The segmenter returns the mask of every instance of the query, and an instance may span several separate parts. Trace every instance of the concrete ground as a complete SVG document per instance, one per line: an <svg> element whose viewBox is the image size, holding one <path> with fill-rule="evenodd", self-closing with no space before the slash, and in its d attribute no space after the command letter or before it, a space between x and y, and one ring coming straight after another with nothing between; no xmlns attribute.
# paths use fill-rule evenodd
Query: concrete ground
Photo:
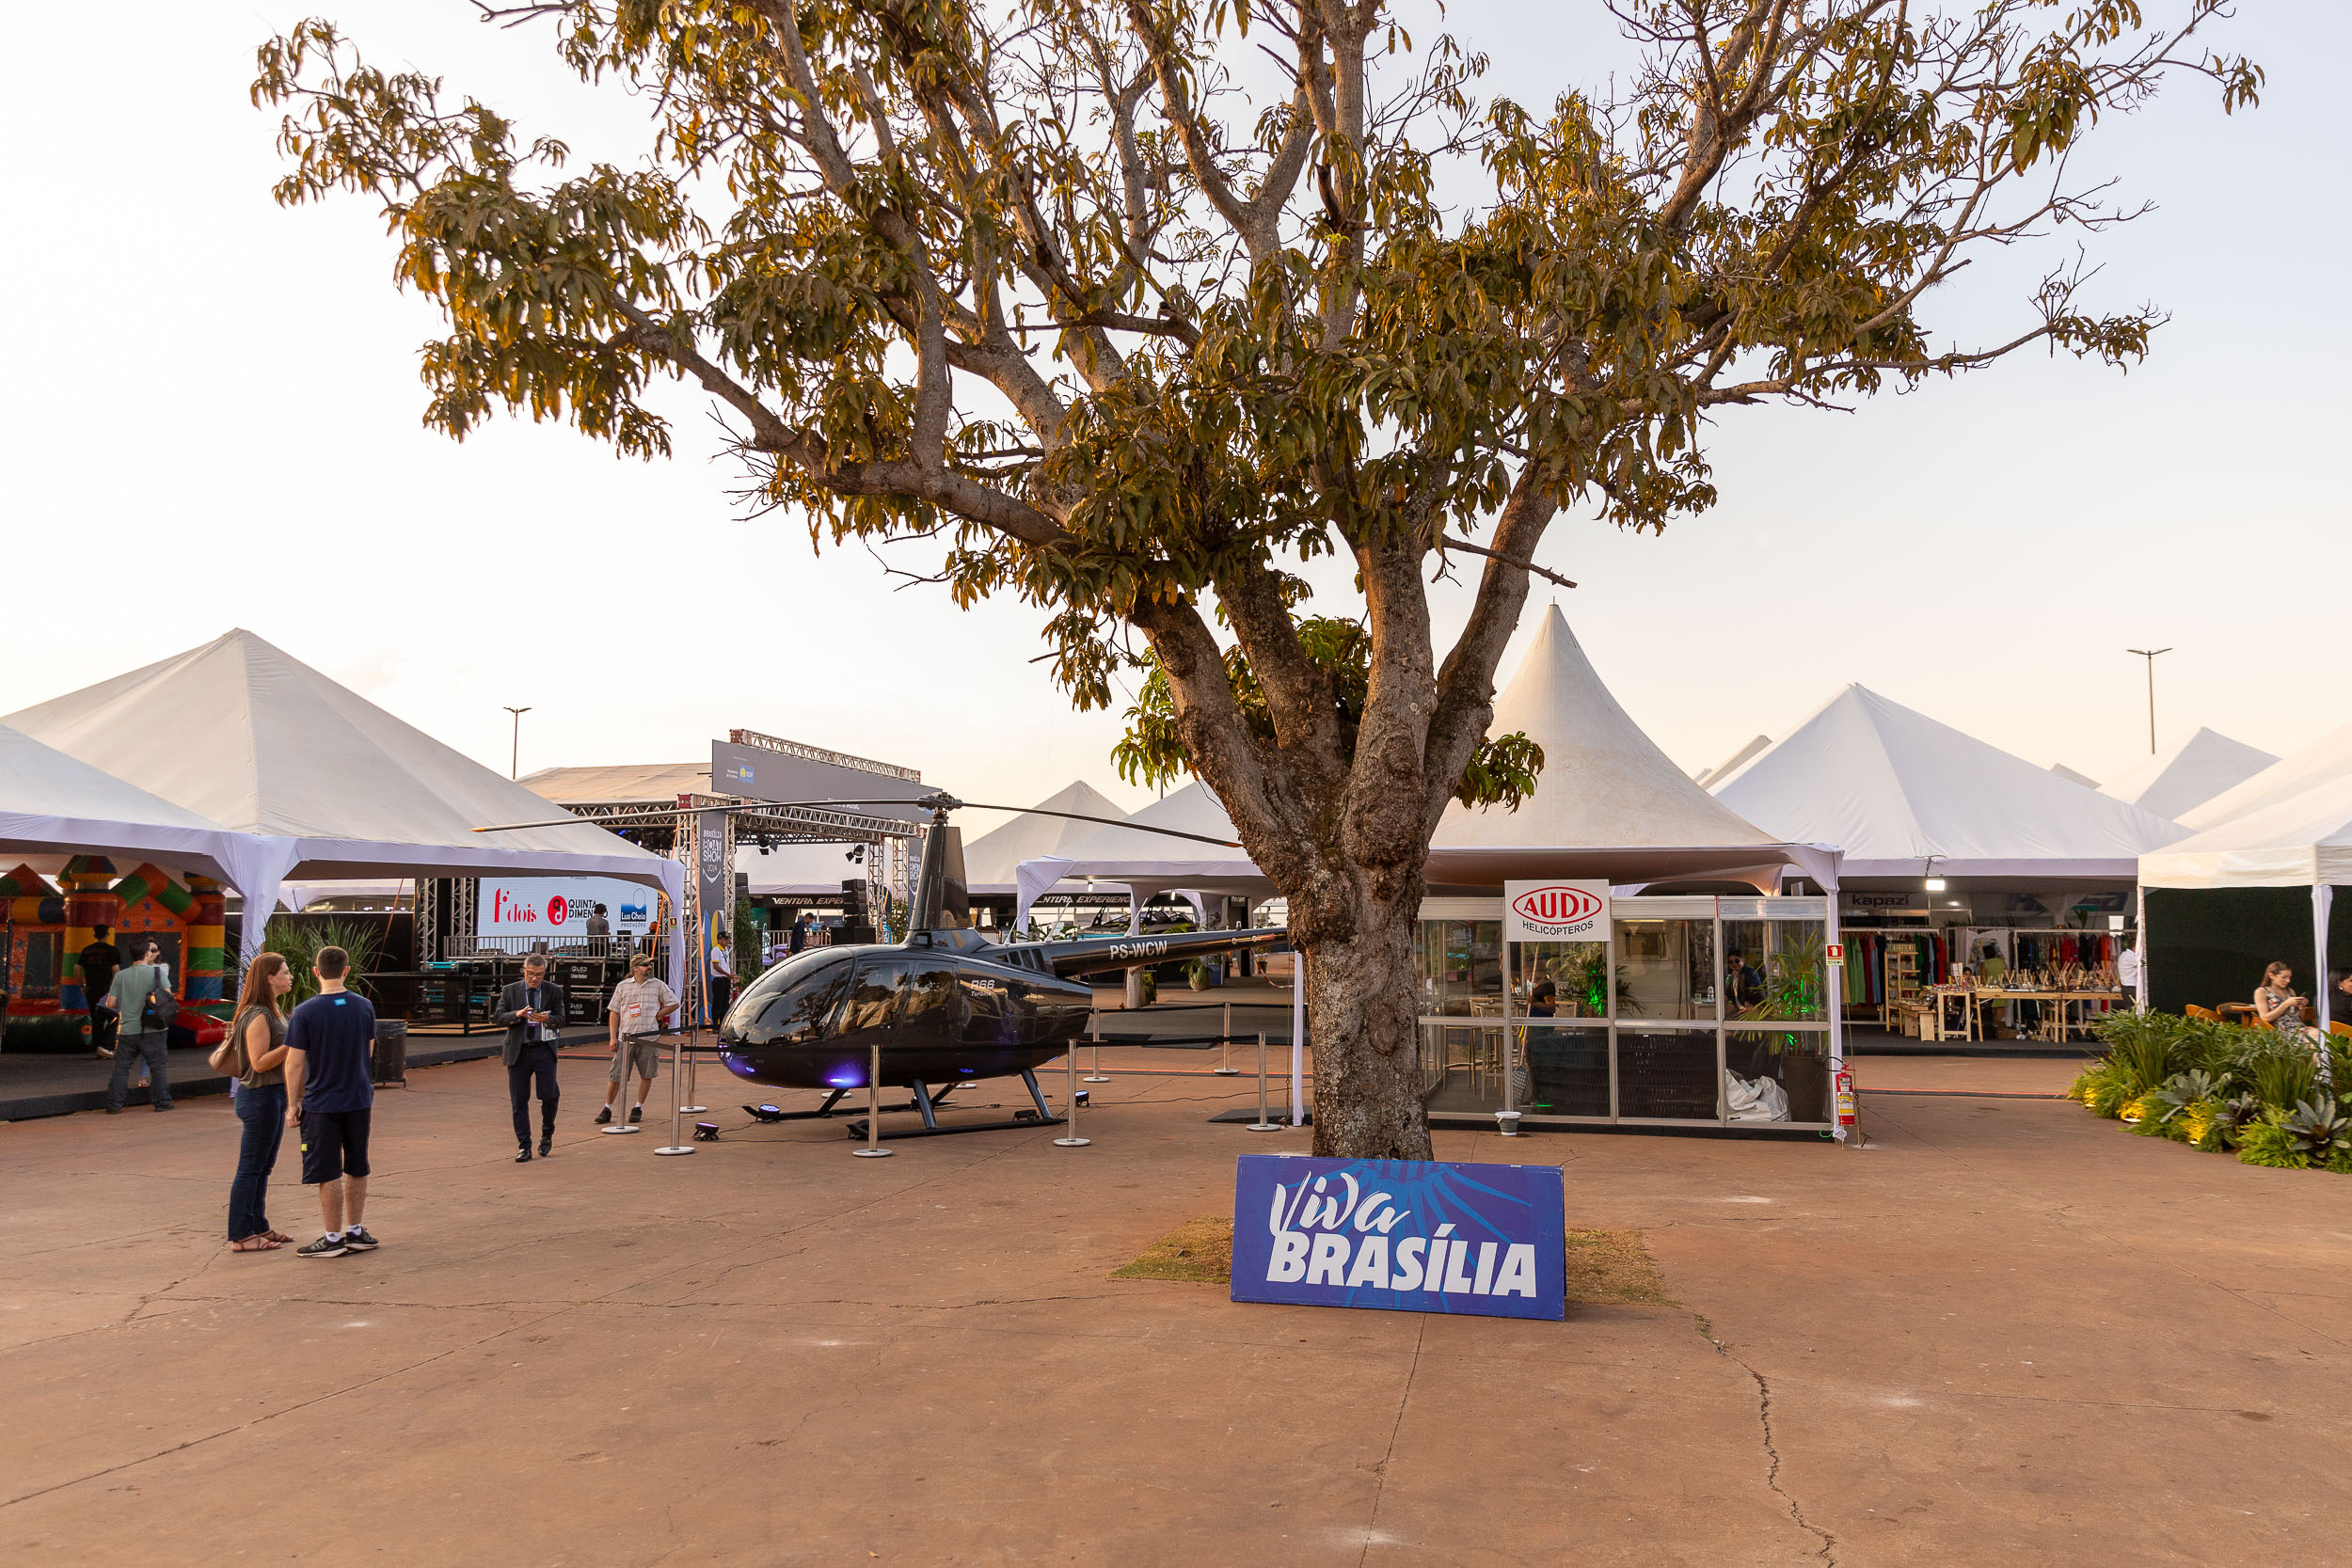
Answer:
<svg viewBox="0 0 2352 1568"><path fill-rule="evenodd" d="M1304 1145L1203 1120L1240 1097L1230 1081L1166 1074L1118 1077L1073 1150L1036 1132L901 1142L890 1160L853 1160L837 1124L756 1128L678 1160L588 1126L601 1074L573 1063L556 1158L514 1165L495 1063L422 1069L378 1100L378 1171L367 1216L383 1250L327 1261L225 1254L219 1234L237 1132L222 1099L158 1116L62 1117L0 1128L0 1555L9 1564L210 1560L466 1563L1453 1564L2328 1563L2344 1560L2352 1186L2328 1175L2261 1170L2128 1133L2056 1100L1995 1099L2014 1064L1981 1061L1863 1101L1873 1148L1654 1136L1439 1134L1440 1158L1559 1161L1574 1227L1641 1230L1677 1307L1575 1307L1565 1324L1232 1305L1216 1288L1106 1277L1179 1221L1230 1209L1233 1156ZM308 1240L316 1210L283 1167L271 1217ZM737 1095L703 1080L730 1130Z"/></svg>

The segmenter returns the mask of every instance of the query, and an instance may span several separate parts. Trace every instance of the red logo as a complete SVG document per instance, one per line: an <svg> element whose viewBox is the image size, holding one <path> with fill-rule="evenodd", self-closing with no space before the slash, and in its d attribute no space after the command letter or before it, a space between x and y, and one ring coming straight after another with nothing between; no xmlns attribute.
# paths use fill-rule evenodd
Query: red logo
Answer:
<svg viewBox="0 0 2352 1568"><path fill-rule="evenodd" d="M1513 901L1512 910L1523 919L1535 925L1563 926L1578 924L1600 915L1604 907L1603 900L1589 892L1572 887L1554 885L1530 890Z"/></svg>
<svg viewBox="0 0 2352 1568"><path fill-rule="evenodd" d="M549 924L561 926L566 923L568 911L567 901L563 895L555 895L548 898L547 906L547 917Z"/></svg>

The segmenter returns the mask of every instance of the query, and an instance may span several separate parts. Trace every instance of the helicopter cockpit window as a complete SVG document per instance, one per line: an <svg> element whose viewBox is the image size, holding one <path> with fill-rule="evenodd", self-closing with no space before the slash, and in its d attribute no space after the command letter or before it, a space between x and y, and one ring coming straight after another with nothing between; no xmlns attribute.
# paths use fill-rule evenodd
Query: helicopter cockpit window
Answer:
<svg viewBox="0 0 2352 1568"><path fill-rule="evenodd" d="M895 995L909 965L899 958L872 959L860 964L841 1014L839 1033L846 1034L888 1026L892 1022L892 1011Z"/></svg>
<svg viewBox="0 0 2352 1568"><path fill-rule="evenodd" d="M957 972L947 966L908 966L898 985L898 1004L895 1022L901 1025L954 1029L958 1024Z"/></svg>
<svg viewBox="0 0 2352 1568"><path fill-rule="evenodd" d="M747 1020L738 1029L743 1043L755 1045L813 1043L829 1034L853 966L850 960L819 951L796 957L762 974L731 1011L731 1018Z"/></svg>

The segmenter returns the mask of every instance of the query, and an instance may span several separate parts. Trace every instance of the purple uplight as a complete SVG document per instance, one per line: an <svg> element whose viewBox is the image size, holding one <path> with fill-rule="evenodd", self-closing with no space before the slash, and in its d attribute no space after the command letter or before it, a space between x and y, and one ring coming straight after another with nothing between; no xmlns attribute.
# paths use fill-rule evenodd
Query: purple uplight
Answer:
<svg viewBox="0 0 2352 1568"><path fill-rule="evenodd" d="M837 1087L850 1087L860 1086L863 1082L863 1076L852 1071L830 1075L826 1081L830 1085Z"/></svg>

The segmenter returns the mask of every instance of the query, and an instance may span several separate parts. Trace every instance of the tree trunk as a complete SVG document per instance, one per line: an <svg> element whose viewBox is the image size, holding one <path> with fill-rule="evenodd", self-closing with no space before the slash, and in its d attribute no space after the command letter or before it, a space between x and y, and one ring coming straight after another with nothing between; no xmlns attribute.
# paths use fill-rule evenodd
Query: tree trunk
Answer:
<svg viewBox="0 0 2352 1568"><path fill-rule="evenodd" d="M1428 1160L1432 1155L1422 1090L1412 939L1419 901L1359 898L1351 935L1345 940L1308 940L1306 947L1314 1073L1312 1151L1319 1156L1363 1159Z"/></svg>

